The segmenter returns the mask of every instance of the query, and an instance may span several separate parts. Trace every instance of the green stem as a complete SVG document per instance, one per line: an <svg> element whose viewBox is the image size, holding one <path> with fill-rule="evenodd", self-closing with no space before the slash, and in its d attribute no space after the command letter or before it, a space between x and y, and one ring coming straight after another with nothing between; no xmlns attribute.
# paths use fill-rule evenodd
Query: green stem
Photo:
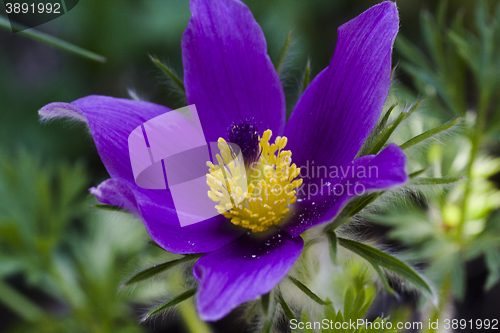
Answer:
<svg viewBox="0 0 500 333"><path fill-rule="evenodd" d="M477 116L471 139L471 150L469 162L466 169L468 180L466 183L462 205L462 212L460 222L457 229L457 236L459 241L463 242L463 231L466 220L467 208L469 203L472 187L472 168L479 149L481 145L486 121L486 117L488 106L489 94L486 89L481 92L478 108Z"/></svg>
<svg viewBox="0 0 500 333"><path fill-rule="evenodd" d="M192 300L187 300L189 301L184 302L179 305L179 309L181 316L183 319L183 323L189 332L196 333L210 333L212 332L208 324L203 321L199 318L197 314Z"/></svg>
<svg viewBox="0 0 500 333"><path fill-rule="evenodd" d="M183 324L185 328L186 332L193 333L213 333L209 325L209 324L200 319L196 311L192 297L178 304L177 308L179 312ZM184 285L182 288L185 288L183 274L179 271L172 271L167 277L167 284L174 287L173 292L180 292L182 289L178 287Z"/></svg>
<svg viewBox="0 0 500 333"><path fill-rule="evenodd" d="M39 308L39 307L6 283L0 279L0 302L2 303L22 318L27 321L34 321L40 319L44 314L43 310Z"/></svg>
<svg viewBox="0 0 500 333"><path fill-rule="evenodd" d="M17 34L24 36L58 49L76 54L89 59L103 63L106 62L106 58L102 56L67 42L33 29L30 29L17 32ZM3 28L7 30L11 30L11 24L7 18L0 16L0 28ZM19 30L25 29L26 28L12 22L12 27L15 27Z"/></svg>

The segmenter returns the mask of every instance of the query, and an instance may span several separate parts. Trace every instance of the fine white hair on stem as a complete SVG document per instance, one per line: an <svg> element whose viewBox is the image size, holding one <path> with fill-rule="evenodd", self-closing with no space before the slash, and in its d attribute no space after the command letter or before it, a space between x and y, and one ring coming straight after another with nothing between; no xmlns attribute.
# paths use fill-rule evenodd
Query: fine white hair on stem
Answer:
<svg viewBox="0 0 500 333"><path fill-rule="evenodd" d="M178 99L183 105L187 103L186 98L185 92L168 76L159 69L158 68L155 72L161 84L165 85L167 89L167 96ZM156 59L160 62L172 72L183 83L183 77L178 74L177 70L171 65L169 61L160 60L155 56L150 56L155 59Z"/></svg>
<svg viewBox="0 0 500 333"><path fill-rule="evenodd" d="M148 317L148 312L155 308L160 306L166 302L167 302L169 298L167 298L162 301L158 301L153 304L152 306L144 308L145 312L140 318L140 322L145 322L147 321L152 322L156 322L160 317L164 321L175 316L177 313L177 309L178 305L167 308L164 310L152 316Z"/></svg>
<svg viewBox="0 0 500 333"><path fill-rule="evenodd" d="M290 42L286 53L282 63L281 63L278 74L280 78L281 82L284 87L289 87L290 82L294 82L298 79L296 77L290 73L295 69L293 60L297 57L298 53L295 49L297 43L296 39L292 39L290 36ZM291 36L291 31L290 34Z"/></svg>
<svg viewBox="0 0 500 333"><path fill-rule="evenodd" d="M300 43L300 37L292 36L287 51L278 71L279 78L285 92L286 98L287 111L290 113L302 93L302 89L304 74L304 70L303 66L295 61L299 56L299 52L297 51L297 47ZM278 58L277 54L274 58ZM310 63L309 59L307 63Z"/></svg>
<svg viewBox="0 0 500 333"><path fill-rule="evenodd" d="M153 266L158 265L158 262L153 262L149 259L145 265L144 263L145 261L143 257L139 262L142 263L141 268L136 268L138 267L137 263L131 264L128 270L124 275L122 279L122 284L120 288L120 292L127 291L133 292L136 288L149 287L152 291L152 285L157 283L162 283L172 275L189 276L190 272L191 272L195 262L195 260L188 262L178 264L174 267L172 267L147 279L128 285L124 284L133 276L137 274L143 270ZM177 259L168 258L170 259L164 261L172 261Z"/></svg>
<svg viewBox="0 0 500 333"><path fill-rule="evenodd" d="M464 120L460 119L457 123L449 128L426 139L410 147L405 150L406 155L422 154L428 147L435 143L439 144L444 145L449 142L451 137L457 135L465 130ZM407 132L402 128L398 129L396 134L403 133ZM404 141L410 140L412 137L408 133Z"/></svg>

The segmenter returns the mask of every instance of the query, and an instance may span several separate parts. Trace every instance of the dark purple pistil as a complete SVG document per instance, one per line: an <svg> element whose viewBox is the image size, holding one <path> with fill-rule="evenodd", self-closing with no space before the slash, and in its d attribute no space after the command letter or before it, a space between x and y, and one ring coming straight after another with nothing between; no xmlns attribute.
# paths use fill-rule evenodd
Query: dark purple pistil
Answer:
<svg viewBox="0 0 500 333"><path fill-rule="evenodd" d="M233 122L231 126L228 129L228 133L229 141L238 145L241 149L242 155L244 159L246 166L258 160L260 156L261 150L259 144L259 133L258 135L259 126L255 123L254 118L248 118L244 120L237 123Z"/></svg>

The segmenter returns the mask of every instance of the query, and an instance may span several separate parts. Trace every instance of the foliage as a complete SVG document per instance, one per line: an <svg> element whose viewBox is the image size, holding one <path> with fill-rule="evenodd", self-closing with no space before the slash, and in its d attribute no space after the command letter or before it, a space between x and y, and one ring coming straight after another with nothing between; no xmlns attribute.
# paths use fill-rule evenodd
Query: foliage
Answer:
<svg viewBox="0 0 500 333"><path fill-rule="evenodd" d="M473 99L476 107L478 121L486 134L498 138L498 132L500 128L500 100L494 96L500 89L500 45L498 41L500 37L500 3L491 15L486 1L480 0L475 8L475 33L465 28L462 14L456 14L449 28L446 24L447 1L441 1L436 19L429 13L424 11L421 15L421 28L427 54L410 42L403 36L398 37L396 44L398 50L405 58L401 65L402 69L409 74L418 92L424 96L435 113L444 112L458 116L464 116L469 108L467 99ZM468 80L470 75L474 80Z"/></svg>
<svg viewBox="0 0 500 333"><path fill-rule="evenodd" d="M466 263L477 258L483 258L490 274L483 288L490 289L498 282L500 267L500 241L498 211L500 207L500 191L490 179L500 171L500 159L489 156L487 149L499 138L498 133L500 122L500 101L497 96L500 89L500 4L491 12L486 1L478 1L475 9L474 28L470 30L466 28L461 14L456 15L448 27L446 21L447 1L441 1L436 17L424 11L421 16L421 30L427 53L422 51L403 37L397 40L396 47L404 57L401 67L408 74L419 94L425 96L428 101L427 105L435 115L450 115L464 117L464 135L448 142L446 149L435 144L431 145L420 164L431 167L430 171L435 175L465 176L465 180L443 192L431 191L425 188L416 191L415 199L411 202L400 202L391 207L386 207L381 213L368 216L372 220L391 227L388 236L406 247L405 257L414 262L427 263L426 275L431 277L440 291L440 306L430 315L436 319L440 316L440 312L454 300L463 300L465 296L466 274ZM408 93L409 89L401 88L399 92Z"/></svg>
<svg viewBox="0 0 500 333"><path fill-rule="evenodd" d="M463 298L465 290L465 263L484 254L488 259L488 267L490 271L490 277L485 287L491 288L498 279L500 240L498 214L492 213L500 207L500 191L487 179L500 170L500 160L481 156L474 162L472 177L469 181L471 185L471 199L468 203L463 231L464 236L458 235L458 227L462 218L461 203L462 205L465 185L463 182L443 192L421 192L425 197L425 201L407 202L399 202L367 217L371 220L392 227L387 236L397 240L409 250L404 254L407 259L414 262L430 262L426 276L432 276L437 286L442 286L450 276L455 297ZM459 174L465 171L467 161L462 158L463 139L458 139L447 145L447 155L440 146L432 146L428 153L429 164L434 166L434 172L447 172L451 174Z"/></svg>
<svg viewBox="0 0 500 333"><path fill-rule="evenodd" d="M42 163L41 159L21 150L17 155L2 154L0 161L0 268L0 302L22 318L24 322L14 326L13 332L34 331L35 326L37 332L141 332L142 328L137 326L129 302L135 299L130 295L117 293L117 286L122 279L122 269L143 246L144 230L125 215L120 213L102 213L88 215L89 203L85 198L85 191L88 184L88 176L82 164L55 163ZM33 300L24 296L22 290L27 288L38 290L44 297L38 300ZM121 221L113 221L113 214L120 214ZM57 314L52 308L59 309Z"/></svg>
<svg viewBox="0 0 500 333"><path fill-rule="evenodd" d="M16 155L12 157L4 153L0 158L0 198L0 242L4 245L0 247L1 271L3 276L19 273L25 274L30 283L36 283L42 280L42 276L48 267L54 252L61 246L62 236L66 231L70 221L83 215L85 205L83 189L87 184L88 178L82 165L54 164L43 166L40 158L34 157L26 151L22 150Z"/></svg>
<svg viewBox="0 0 500 333"><path fill-rule="evenodd" d="M344 298L345 301L343 309L336 311L332 304L326 306L322 320L326 320L328 323L328 328L321 328L320 333L332 333L345 332L347 331L355 333L392 333L397 331L394 330L383 329L382 321L387 322L387 319L377 318L369 323L372 324L356 326L356 329L346 329L341 326L343 323L358 322L358 320L364 319L366 312L374 300L373 296L366 296L364 289L358 290L354 288L349 288L346 292ZM301 320L304 324L312 322L306 312L302 312ZM304 333L311 333L315 331L305 326Z"/></svg>

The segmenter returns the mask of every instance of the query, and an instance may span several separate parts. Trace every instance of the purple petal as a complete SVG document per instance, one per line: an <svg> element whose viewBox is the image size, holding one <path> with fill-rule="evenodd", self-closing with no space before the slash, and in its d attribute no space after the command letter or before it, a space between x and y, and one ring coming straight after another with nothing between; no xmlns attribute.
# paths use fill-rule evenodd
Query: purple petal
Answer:
<svg viewBox="0 0 500 333"><path fill-rule="evenodd" d="M339 28L337 45L330 65L315 78L299 100L286 126L285 133L289 140L287 147L294 155L293 161L299 166L306 166L306 161L325 166L333 165L340 166L352 161L366 138L378 119L384 104L390 86L391 54L394 39L398 31L399 22L397 9L395 3L387 1L373 7Z"/></svg>
<svg viewBox="0 0 500 333"><path fill-rule="evenodd" d="M216 250L235 240L245 233L244 229L236 227L221 215L212 218L203 222L180 228L179 220L175 211L169 190L148 190L135 187L133 192L125 181L117 179L108 179L95 188L91 188L91 193L95 195L100 202L107 204L119 206L141 216L149 234L154 241L167 251L184 254L191 253L204 253Z"/></svg>
<svg viewBox="0 0 500 333"><path fill-rule="evenodd" d="M55 119L60 119L65 118L77 121L83 122L88 125L87 119L83 112L77 107L67 103L59 102L56 102L48 104L38 111L42 121L47 121Z"/></svg>
<svg viewBox="0 0 500 333"><path fill-rule="evenodd" d="M192 16L182 38L184 77L188 104L196 104L207 141L216 141L220 137L227 139L227 131L232 122L254 117L261 130L272 129L276 136L282 134L285 122L285 102L284 93L279 78L267 53L267 45L262 31L247 6L240 1L234 0L191 0L190 5Z"/></svg>
<svg viewBox="0 0 500 333"><path fill-rule="evenodd" d="M317 182L306 182L298 193L299 199L293 208L293 212L289 221L281 227L295 238L306 230L316 225L330 221L334 218L349 199L356 195L360 195L367 192L384 190L405 183L408 179L405 169L406 156L396 144L391 144L377 155L364 156L340 168L327 170L329 175L335 175L337 169L339 176Z"/></svg>
<svg viewBox="0 0 500 333"><path fill-rule="evenodd" d="M135 215L139 215L139 210L135 196L131 189L127 185L123 180L117 179L107 179L100 184L97 188L93 187L88 190L101 202L105 204L118 206L121 207Z"/></svg>
<svg viewBox="0 0 500 333"><path fill-rule="evenodd" d="M119 178L134 183L134 179L129 156L128 139L130 133L137 127L146 121L171 110L166 107L148 102L92 95L77 100L71 103L52 103L45 106L38 112L44 120L66 117L71 119L85 122L89 127L101 160L112 178Z"/></svg>
<svg viewBox="0 0 500 333"><path fill-rule="evenodd" d="M197 224L180 228L179 219L175 211L170 190L149 190L138 187L135 183L129 157L128 136L137 127L149 120L171 110L165 107L151 103L101 96L89 96L70 103L52 103L42 108L39 113L44 120L64 117L85 122L89 127L99 154L106 168L113 179L104 182L96 188L89 190L103 203L119 206L141 216L149 233L153 240L168 251L179 253L203 253L215 250L235 240L243 234L244 230L233 225L221 215ZM185 124L180 122L170 124L173 131L181 131Z"/></svg>
<svg viewBox="0 0 500 333"><path fill-rule="evenodd" d="M204 255L195 265L193 271L195 278L201 282L196 297L197 310L203 320L212 321L221 319L233 309L245 302L255 299L259 296L270 292L286 275L300 255L303 245L303 241L301 237L293 238L283 232L258 240L253 235L246 235L234 242L212 253Z"/></svg>

